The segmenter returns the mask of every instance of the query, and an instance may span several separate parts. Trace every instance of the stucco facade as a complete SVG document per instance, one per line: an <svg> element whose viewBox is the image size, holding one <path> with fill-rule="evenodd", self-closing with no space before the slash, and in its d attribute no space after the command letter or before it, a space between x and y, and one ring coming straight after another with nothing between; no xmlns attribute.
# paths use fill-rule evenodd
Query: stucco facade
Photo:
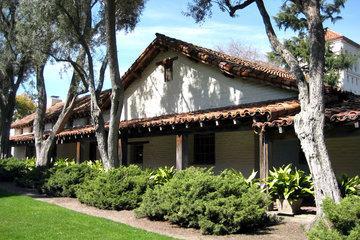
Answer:
<svg viewBox="0 0 360 240"><path fill-rule="evenodd" d="M201 63L195 63L187 58L170 51L171 52L162 53L157 56L142 73L142 77L135 81L125 92L125 99L122 117L122 120L129 120L133 119L154 117L168 114L181 113L214 108L272 100L288 98L296 96L296 92L281 89L269 86L250 79L231 78L227 77L218 70L210 67ZM162 59L175 56L179 56L177 60L173 62L173 80L166 82L164 80L164 67L154 64Z"/></svg>

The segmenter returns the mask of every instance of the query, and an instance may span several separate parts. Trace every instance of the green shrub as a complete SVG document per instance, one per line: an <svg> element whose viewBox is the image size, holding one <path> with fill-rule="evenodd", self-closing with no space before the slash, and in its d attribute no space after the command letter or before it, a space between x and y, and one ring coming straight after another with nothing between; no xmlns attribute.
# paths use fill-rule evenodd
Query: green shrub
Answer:
<svg viewBox="0 0 360 240"><path fill-rule="evenodd" d="M119 168L111 170L107 172L102 172L92 179L86 179L80 186L77 192L78 199L83 203L104 209L113 209L117 210L128 209L133 209L139 206L139 205L142 200L142 196L145 192L149 184L149 171L144 171L135 165L131 165L127 167L123 166Z"/></svg>
<svg viewBox="0 0 360 240"><path fill-rule="evenodd" d="M42 188L43 192L50 196L75 197L76 197L76 191L79 185L87 178L95 177L97 171L90 166L85 163L80 164L74 164L64 165L58 166L50 170L51 172L49 178L45 182Z"/></svg>
<svg viewBox="0 0 360 240"><path fill-rule="evenodd" d="M341 193L343 197L351 195L356 195L360 196L360 177L358 176L350 177L345 174L343 174L339 180L338 178L338 182Z"/></svg>
<svg viewBox="0 0 360 240"><path fill-rule="evenodd" d="M15 178L15 182L18 186L27 188L31 188L39 190L41 193L41 189L44 184L45 181L48 177L50 173L49 169L46 167L33 167L35 168L31 168L22 175L18 177Z"/></svg>
<svg viewBox="0 0 360 240"><path fill-rule="evenodd" d="M225 171L219 175L215 175L211 170L207 169L190 167L188 169L176 172L173 178L163 185L157 185L152 189L148 189L143 198L143 201L140 206L136 211L137 217L147 217L153 220L168 220L171 222L184 227L200 228L204 234L225 234L242 232L251 230L255 230L265 224L267 220L266 209L269 202L267 196L256 185L250 186L244 177L229 170Z"/></svg>
<svg viewBox="0 0 360 240"><path fill-rule="evenodd" d="M308 233L308 237L310 240L341 239L360 239L360 197L355 195L344 198L339 204L336 204L332 201L326 198L323 203L323 208L325 215L325 220L321 221L311 229Z"/></svg>
<svg viewBox="0 0 360 240"><path fill-rule="evenodd" d="M35 161L36 160L32 159L27 160L23 159L20 160L15 158L9 158L5 159L1 159L0 162L0 181L14 181L16 177L17 178L22 177L29 171L32 170L35 166Z"/></svg>
<svg viewBox="0 0 360 240"><path fill-rule="evenodd" d="M301 170L293 169L291 164L284 167L276 168L269 171L269 176L267 180L267 184L269 188L269 192L273 199L297 199L307 197L313 195L313 183L310 174L306 174L305 172Z"/></svg>

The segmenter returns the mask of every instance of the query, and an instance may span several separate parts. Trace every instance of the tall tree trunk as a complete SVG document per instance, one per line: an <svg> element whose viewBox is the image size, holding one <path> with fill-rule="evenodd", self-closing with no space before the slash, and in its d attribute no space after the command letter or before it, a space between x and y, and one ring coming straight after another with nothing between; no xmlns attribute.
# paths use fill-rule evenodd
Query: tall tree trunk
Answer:
<svg viewBox="0 0 360 240"><path fill-rule="evenodd" d="M9 92L3 93L2 93L0 97L4 99L1 100L0 119L0 158L6 158L11 156L11 148L9 139L10 135L11 125L15 109L16 101L16 91L11 90L7 91Z"/></svg>
<svg viewBox="0 0 360 240"><path fill-rule="evenodd" d="M37 107L35 113L35 117L33 127L35 143L36 155L36 166L47 166L47 158L44 156L42 156L42 151L44 135L44 128L45 124L44 121L46 112L47 98L45 83L44 77L43 72L44 74L45 62L36 68L36 77L37 99Z"/></svg>
<svg viewBox="0 0 360 240"><path fill-rule="evenodd" d="M43 72L45 65L45 63L38 68L37 75L38 106L36 112L34 123L34 132L36 152L36 166L48 166L50 162L51 151L54 145L55 141L56 135L63 130L65 125L68 121L72 113L78 93L79 78L74 70L67 96L65 101L61 112L57 120L52 129L48 134L47 138L44 140L44 122L46 110L46 95L45 82ZM77 62L82 64L84 56L81 52Z"/></svg>
<svg viewBox="0 0 360 240"><path fill-rule="evenodd" d="M274 50L281 55L290 67L291 72L295 75L297 82L299 93L299 99L301 107L300 113L295 116L294 125L295 131L299 139L306 158L314 181L315 197L318 217L323 217L323 212L321 206L325 197L329 197L336 202L340 201L340 193L327 151L325 143L324 132L324 123L325 119L324 110L323 85L324 67L324 51L325 46L324 33L320 12L319 1L315 0L307 1L305 9L308 24L310 43L310 60L309 79L307 80L298 63L294 56L280 43L274 31L268 14L264 5L263 0L256 0L257 6L262 17L269 40Z"/></svg>
<svg viewBox="0 0 360 240"><path fill-rule="evenodd" d="M93 59L92 55L91 50L85 38L81 36L79 40L84 50L87 60L87 65L88 75L87 79L86 79L90 95L90 101L91 105L90 109L93 123L95 131L95 135L97 140L97 145L101 159L105 168L110 165L110 163L107 148L107 134L105 128L105 122L102 110L99 105L99 96L101 93L101 88L103 84L104 78L103 76L99 78L98 88L95 87L95 79ZM86 25L84 32L89 32L89 36L91 33L91 27L92 21L90 4L87 5L88 10L86 11L88 15ZM107 59L105 59L101 68L100 75L105 71L107 63Z"/></svg>
<svg viewBox="0 0 360 240"><path fill-rule="evenodd" d="M110 71L110 76L112 88L111 100L110 119L109 123L108 144L108 155L109 159L108 166L104 166L107 168L111 168L116 166L119 164L118 153L118 145L119 137L118 133L124 97L124 89L123 85L121 81L118 63L117 50L116 40L115 11L115 0L105 0L105 12L106 36L108 52L108 56Z"/></svg>
<svg viewBox="0 0 360 240"><path fill-rule="evenodd" d="M301 106L301 112L295 117L294 126L310 168L314 182L315 194L315 198L318 209L317 216L323 216L322 208L320 207L324 198L328 197L332 199L336 202L339 202L341 198L340 193L334 172L332 168L325 142L324 133L325 114L324 109L323 83L325 67L325 46L324 31L320 11L320 5L319 1L311 0L305 7L306 16L308 20L308 24L310 47L309 88L307 94L299 94L299 99Z"/></svg>

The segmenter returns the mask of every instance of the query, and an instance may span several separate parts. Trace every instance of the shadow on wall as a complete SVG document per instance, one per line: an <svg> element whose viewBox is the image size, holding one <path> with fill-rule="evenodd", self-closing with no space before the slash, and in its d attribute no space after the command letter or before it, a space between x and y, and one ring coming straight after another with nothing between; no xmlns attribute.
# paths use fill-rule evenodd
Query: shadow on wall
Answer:
<svg viewBox="0 0 360 240"><path fill-rule="evenodd" d="M159 116L160 115L194 111L209 108L215 108L235 104L239 104L242 94L239 90L235 90L235 86L231 86L232 81L228 81L229 83L225 84L221 81L215 80L220 77L203 67L199 69L199 63L195 66L190 66L182 61L175 61L173 71L173 80L164 83L164 71L163 67L159 66L150 65L146 71L148 74L144 73L144 76L148 76L146 80L141 80L134 84L129 92L131 95L126 108L125 113L128 119L132 119Z"/></svg>
<svg viewBox="0 0 360 240"><path fill-rule="evenodd" d="M159 115L187 112L204 109L217 108L231 105L235 105L261 101L291 96L288 91L271 88L249 80L230 79L217 70L200 63L195 63L183 56L179 56L178 60L175 61L173 67L173 80L166 82L164 80L164 68L161 66L149 65L143 74L144 78L140 79L132 84L127 90L128 98L125 108L126 119L131 119L160 116ZM174 57L175 53L167 52L169 53L160 54L153 62L161 60L167 57Z"/></svg>

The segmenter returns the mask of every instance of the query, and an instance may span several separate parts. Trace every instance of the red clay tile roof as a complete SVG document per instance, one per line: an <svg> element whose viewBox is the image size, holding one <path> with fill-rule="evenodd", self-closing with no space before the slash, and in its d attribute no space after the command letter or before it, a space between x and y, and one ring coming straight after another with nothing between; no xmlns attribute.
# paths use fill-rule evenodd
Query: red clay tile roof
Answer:
<svg viewBox="0 0 360 240"><path fill-rule="evenodd" d="M243 78L252 78L266 83L272 85L283 88L297 90L297 86L293 75L283 69L274 67L264 63L245 60L240 58L233 57L226 54L202 47L157 33L156 38L143 52L123 76L123 79L125 86L130 85L133 81L137 79L146 66L162 51L171 50L179 53L191 58L192 59L217 68L221 71L232 76Z"/></svg>
<svg viewBox="0 0 360 240"><path fill-rule="evenodd" d="M241 118L257 116L265 116L268 121L283 115L291 114L298 111L299 105L296 100L292 99L286 99L288 100L262 102L254 104L247 104L235 106L191 112L187 113L175 114L150 118L136 119L125 121L121 121L119 125L119 129L141 127L148 127L172 125L187 123L202 122L202 121L219 120ZM91 125L75 128L65 130L56 135L62 137L76 135L90 134L94 132L94 127ZM10 140L14 142L23 141L28 141L32 140L32 134L28 134L26 135L19 135L10 137Z"/></svg>
<svg viewBox="0 0 360 240"><path fill-rule="evenodd" d="M86 116L90 116L90 99L89 94L76 100L75 106L73 110L73 118L77 117ZM64 102L59 102L47 109L45 118L45 122L55 122L58 116L61 112L63 107ZM34 113L27 116L12 123L11 128L21 128L32 125L35 117L35 113ZM111 90L104 90L100 95L100 106L103 110L109 108L110 104L110 98Z"/></svg>
<svg viewBox="0 0 360 240"><path fill-rule="evenodd" d="M325 109L325 117L327 122L334 123L341 123L359 121L360 119L360 97L354 97L347 100L340 102L334 103L330 103ZM289 114L291 115L284 116L265 122L255 122L252 126L256 128L271 127L280 127L293 125L294 121L294 114Z"/></svg>
<svg viewBox="0 0 360 240"><path fill-rule="evenodd" d="M296 100L292 99L287 100L277 101L270 101L253 104L240 105L236 106L226 107L186 113L176 114L169 115L151 118L128 120L130 121L122 121L120 124L120 128L138 127L146 127L161 126L188 123L207 121L214 120L219 120L241 118L257 116L265 116L269 121L275 117L286 114L290 114L298 110L299 105Z"/></svg>
<svg viewBox="0 0 360 240"><path fill-rule="evenodd" d="M354 46L358 48L360 48L360 45L352 40L328 28L325 34L325 40L328 41L332 41L341 40L345 41Z"/></svg>
<svg viewBox="0 0 360 240"><path fill-rule="evenodd" d="M300 111L300 107L298 100L290 99L277 101L270 101L253 104L241 105L186 113L169 115L151 118L137 119L120 122L119 127L121 129L141 127L156 127L180 124L189 124L197 122L242 118L258 116L263 116L267 119L263 122L254 122L253 127L256 129L260 129L272 127L281 127L293 125L294 115ZM341 102L333 103L335 102L329 103L325 110L326 121L332 123L340 122L343 123L356 121L360 121L360 97L353 97ZM86 126L65 130L58 134L57 137L61 137L90 134L94 133L94 129L92 125L88 125ZM32 134L12 136L9 139L14 142L25 141L32 141L33 137Z"/></svg>

